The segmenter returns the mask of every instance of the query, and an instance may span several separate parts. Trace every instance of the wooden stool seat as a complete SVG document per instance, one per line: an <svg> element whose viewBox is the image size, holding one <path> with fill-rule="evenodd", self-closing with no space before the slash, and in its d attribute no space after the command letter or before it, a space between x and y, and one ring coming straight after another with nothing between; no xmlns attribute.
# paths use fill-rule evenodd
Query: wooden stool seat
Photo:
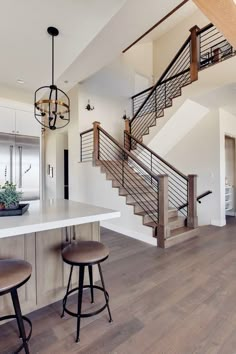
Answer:
<svg viewBox="0 0 236 354"><path fill-rule="evenodd" d="M80 241L77 243L73 243L65 247L62 251L62 257L64 262L70 264L71 268L68 281L66 293L63 299L62 306L63 308L61 317L64 317L65 312L71 316L76 317L77 321L76 342L79 342L80 328L80 322L81 318L87 318L98 314L107 308L109 317L109 322L111 322L112 318L109 305L109 295L106 290L101 267L101 263L107 259L109 255L109 251L108 247L101 243L96 241ZM106 302L99 308L91 312L82 312L82 304L83 290L89 288L91 292L91 303L94 303L94 289L102 291ZM67 306L67 302L68 296L78 291L77 311L75 312L70 310ZM73 269L75 267L79 267L79 272L78 287L72 288L70 291ZM102 286L94 285L93 280L93 266L97 266L99 271L101 283ZM86 267L88 267L89 277L89 285L84 285L84 273Z"/></svg>
<svg viewBox="0 0 236 354"><path fill-rule="evenodd" d="M62 257L65 262L70 264L73 265L79 265L94 264L100 262L105 259L109 256L109 249L103 244L99 242L95 241L79 241L79 242L72 244L69 245L63 249L62 253Z"/></svg>
<svg viewBox="0 0 236 354"><path fill-rule="evenodd" d="M0 296L10 294L12 299L13 306L15 314L8 315L0 317L0 321L3 321L15 319L17 323L19 332L19 337L22 341L22 343L18 349L13 352L18 354L24 348L25 354L29 354L29 348L28 343L30 339L32 331L32 324L29 318L22 316L18 294L18 288L26 283L29 279L31 275L32 271L32 266L27 262L23 260L13 259L0 259ZM24 322L28 323L29 329L27 336L24 325Z"/></svg>
<svg viewBox="0 0 236 354"><path fill-rule="evenodd" d="M8 291L13 288L16 288L22 285L31 276L32 270L32 266L27 262L23 260L9 259L5 260L0 260L0 293L4 293Z"/></svg>

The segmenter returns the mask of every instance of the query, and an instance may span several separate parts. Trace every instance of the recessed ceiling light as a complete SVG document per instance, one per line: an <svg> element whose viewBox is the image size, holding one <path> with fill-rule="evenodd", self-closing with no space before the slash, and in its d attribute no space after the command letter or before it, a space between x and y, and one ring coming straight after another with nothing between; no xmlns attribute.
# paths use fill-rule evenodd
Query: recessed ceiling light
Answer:
<svg viewBox="0 0 236 354"><path fill-rule="evenodd" d="M24 81L22 79L18 79L17 82L17 83L22 84L24 84Z"/></svg>
<svg viewBox="0 0 236 354"><path fill-rule="evenodd" d="M68 80L65 80L64 83L67 84L68 82Z"/></svg>

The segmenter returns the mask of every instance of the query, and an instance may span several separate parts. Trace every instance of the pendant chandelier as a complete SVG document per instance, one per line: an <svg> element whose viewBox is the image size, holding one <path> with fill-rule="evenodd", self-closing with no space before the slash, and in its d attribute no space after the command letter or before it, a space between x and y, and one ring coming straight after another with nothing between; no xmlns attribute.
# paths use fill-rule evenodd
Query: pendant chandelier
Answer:
<svg viewBox="0 0 236 354"><path fill-rule="evenodd" d="M66 93L57 87L54 83L54 37L58 36L59 32L57 28L52 27L48 27L47 31L52 38L52 84L49 86L43 86L39 88L35 91L34 104L34 114L36 119L43 127L51 130L55 130L64 127L69 124L70 120L70 100Z"/></svg>

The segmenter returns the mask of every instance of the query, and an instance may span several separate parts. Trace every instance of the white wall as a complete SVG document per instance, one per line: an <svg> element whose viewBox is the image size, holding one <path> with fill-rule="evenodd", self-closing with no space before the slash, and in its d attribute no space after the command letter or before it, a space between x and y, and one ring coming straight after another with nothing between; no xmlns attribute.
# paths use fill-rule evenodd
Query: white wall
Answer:
<svg viewBox="0 0 236 354"><path fill-rule="evenodd" d="M79 166L78 180L77 180L79 188L78 200L82 202L89 203L99 206L121 211L121 217L117 219L112 219L107 222L102 222L102 225L108 228L151 244L156 245L157 243L156 239L152 237L152 229L142 225L142 217L133 214L133 207L126 205L126 198L118 195L118 188L112 188L112 182L107 180L106 179L105 174L101 173L99 166L94 168L90 162L80 163Z"/></svg>
<svg viewBox="0 0 236 354"><path fill-rule="evenodd" d="M80 190L78 184L79 173L78 168L80 156L80 132L92 128L93 121L100 121L103 128L119 141L123 141L124 122L122 117L126 108L128 111L129 99L125 96L121 96L122 91L120 86L116 85L116 81L111 79L114 77L110 74L110 68L103 70L103 75L100 72L90 79L76 86L68 92L71 104L71 112L70 116L71 120L69 124L65 129L53 132L47 131L45 142L46 146L46 167L48 163L54 166L54 178L46 177L46 197L54 198L58 198L62 197L63 184L58 182L58 179L62 179L62 173L64 166L62 163L64 148L62 148L61 133L68 135L69 165L69 193L70 199L76 200L80 200ZM85 108L88 102L90 98L90 103L96 107L93 111L87 111ZM93 183L96 185L96 179Z"/></svg>
<svg viewBox="0 0 236 354"><path fill-rule="evenodd" d="M225 223L225 217L221 206L223 202L221 192L221 171L220 148L220 131L219 112L216 110L209 113L165 156L165 159L185 174L198 174L197 193L199 195L208 190L212 190L214 193L202 199L202 204L198 204L199 225L210 224L221 226Z"/></svg>
<svg viewBox="0 0 236 354"><path fill-rule="evenodd" d="M134 93L134 75L133 71L129 69L123 61L123 57L120 57L110 65L108 67L104 68L89 79L79 84L79 132L92 128L92 123L95 121L99 121L102 127L115 138L120 141L123 141L124 122L122 119L125 110L129 117L131 113L131 103L129 97ZM90 100L90 104L96 108L92 111L87 111L85 108L88 102L88 98Z"/></svg>
<svg viewBox="0 0 236 354"><path fill-rule="evenodd" d="M209 109L189 99L186 99L180 108L174 112L170 118L163 127L164 128L160 129L148 145L150 148L162 156L164 156L179 142L180 142L187 133L194 128L195 125L208 113Z"/></svg>
<svg viewBox="0 0 236 354"><path fill-rule="evenodd" d="M137 93L143 90L152 85L153 75L153 41L137 44L130 48L127 52L123 54L123 59L125 64L132 69L133 69L135 73L146 78L147 82L144 86L140 87L140 86L136 88L134 93Z"/></svg>

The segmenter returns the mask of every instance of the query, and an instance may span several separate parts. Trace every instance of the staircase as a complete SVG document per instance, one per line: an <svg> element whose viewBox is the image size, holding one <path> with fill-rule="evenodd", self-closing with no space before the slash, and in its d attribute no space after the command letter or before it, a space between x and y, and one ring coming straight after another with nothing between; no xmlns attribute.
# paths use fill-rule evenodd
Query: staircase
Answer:
<svg viewBox="0 0 236 354"><path fill-rule="evenodd" d="M157 243L159 247L166 248L196 235L197 231L197 224L196 205L197 201L196 192L196 176L185 176L175 169L164 160L153 152L148 151L144 144L140 143L137 139L126 133L125 145L123 146L101 127L99 122L94 122L94 128L81 133L81 162L93 160L94 166L99 166L102 173L105 173L107 180L112 180L112 188L119 188L119 195L126 198L126 204L133 207L134 214L142 217L143 225L152 228L153 237L157 238ZM130 148L135 143L135 150ZM169 171L169 176L165 173ZM146 154L145 159L142 155Z"/></svg>
<svg viewBox="0 0 236 354"><path fill-rule="evenodd" d="M144 135L148 135L150 128L156 126L157 120L164 116L165 110L172 106L174 99L182 94L182 88L190 84L198 79L198 72L218 63L235 55L236 51L212 23L200 29L196 26L190 29L191 33L169 65L155 85L137 94L132 97L133 117L126 125L126 130L140 141L142 141Z"/></svg>
<svg viewBox="0 0 236 354"><path fill-rule="evenodd" d="M180 96L183 87L190 84L198 79L198 71L205 69L235 55L235 51L223 36L213 25L209 25L200 30L196 25L190 30L191 34L187 39L156 84L152 87L132 97L134 115L132 119L125 122L124 145L122 145L100 126L99 122L93 122L93 128L80 134L80 142L81 162L93 160L94 166L99 166L102 173L105 173L107 179L112 181L112 186L119 189L119 195L126 198L126 204L132 206L135 214L141 217L144 225L153 229L153 237L157 238L157 246L166 248L193 237L197 234L197 202L201 202L201 199L212 192L208 191L197 197L196 190L196 175L185 175L179 171L142 142L143 136L149 133L149 129L156 125L157 119L163 117L165 110L173 104L174 98Z"/></svg>

